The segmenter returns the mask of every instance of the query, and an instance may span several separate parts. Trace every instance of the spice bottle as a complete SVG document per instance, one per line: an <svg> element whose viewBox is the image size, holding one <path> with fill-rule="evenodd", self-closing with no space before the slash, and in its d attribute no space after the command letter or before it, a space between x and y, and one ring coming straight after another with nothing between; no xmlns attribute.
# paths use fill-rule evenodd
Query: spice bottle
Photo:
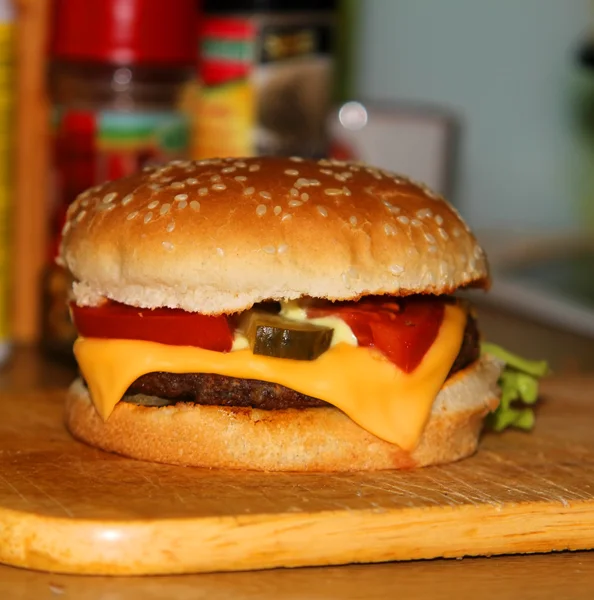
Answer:
<svg viewBox="0 0 594 600"><path fill-rule="evenodd" d="M50 243L43 283L42 343L52 353L70 354L74 334L67 308L67 295L71 283L66 273L54 263L68 206L78 194L91 186L135 172L147 164L189 157L190 121L180 105L185 83L194 76L196 29L196 0L54 0L51 52L48 82L52 108L53 145L50 218Z"/></svg>
<svg viewBox="0 0 594 600"><path fill-rule="evenodd" d="M337 0L204 0L199 49L199 78L200 86L193 153L197 159L216 156L293 155L319 157L326 155L328 144L326 122L332 99L334 66L333 50Z"/></svg>

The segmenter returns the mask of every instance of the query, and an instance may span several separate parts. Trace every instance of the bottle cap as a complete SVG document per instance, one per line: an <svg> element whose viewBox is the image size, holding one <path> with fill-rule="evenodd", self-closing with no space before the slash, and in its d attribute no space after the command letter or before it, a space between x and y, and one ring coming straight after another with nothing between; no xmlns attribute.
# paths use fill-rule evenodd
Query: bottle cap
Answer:
<svg viewBox="0 0 594 600"><path fill-rule="evenodd" d="M167 64L192 65L196 62L198 6L195 0L53 0L53 24L50 45L51 53L54 58L84 61L103 62L114 64Z"/></svg>

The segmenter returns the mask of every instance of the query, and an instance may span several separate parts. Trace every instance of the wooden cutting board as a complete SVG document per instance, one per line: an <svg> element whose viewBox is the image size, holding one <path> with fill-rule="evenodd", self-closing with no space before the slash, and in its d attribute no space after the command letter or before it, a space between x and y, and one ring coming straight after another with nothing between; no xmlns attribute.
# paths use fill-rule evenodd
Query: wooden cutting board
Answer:
<svg viewBox="0 0 594 600"><path fill-rule="evenodd" d="M381 561L594 548L594 380L547 381L534 433L485 434L478 454L457 464L415 471L342 474L277 474L212 471L136 462L98 451L71 440L61 423L63 392L0 396L0 562L35 569L73 573L106 574L157 574Z"/></svg>

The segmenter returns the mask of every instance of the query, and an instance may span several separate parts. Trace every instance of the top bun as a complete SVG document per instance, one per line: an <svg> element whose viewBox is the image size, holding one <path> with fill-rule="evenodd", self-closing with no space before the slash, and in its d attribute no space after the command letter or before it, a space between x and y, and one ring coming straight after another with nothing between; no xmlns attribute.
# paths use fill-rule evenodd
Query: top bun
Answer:
<svg viewBox="0 0 594 600"><path fill-rule="evenodd" d="M262 300L288 300L306 296L336 300L355 299L367 294L448 294L463 286L487 286L488 268L484 253L459 215L448 202L424 186L394 173L360 164L333 160L260 157L243 159L215 159L196 162L176 161L164 166L146 168L141 173L92 188L79 196L69 209L59 260L73 273L75 300L82 305L94 305L106 298L140 307L171 307L208 314L229 313L246 309Z"/></svg>

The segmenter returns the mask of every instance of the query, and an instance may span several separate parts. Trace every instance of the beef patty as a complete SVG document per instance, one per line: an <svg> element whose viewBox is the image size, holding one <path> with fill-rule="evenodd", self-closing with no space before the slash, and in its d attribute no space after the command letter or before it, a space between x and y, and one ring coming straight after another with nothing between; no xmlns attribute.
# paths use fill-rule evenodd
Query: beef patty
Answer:
<svg viewBox="0 0 594 600"><path fill-rule="evenodd" d="M158 397L165 402L158 401L158 405L173 404L180 402L236 407L252 407L267 410L290 408L308 408L330 406L326 402L300 393L275 383L230 377L214 374L193 373L177 374L162 372L154 372L142 376L132 383L126 393L125 401L135 403L135 395ZM449 376L467 366L478 359L480 352L478 332L475 319L469 316L467 322L460 351L450 371Z"/></svg>

